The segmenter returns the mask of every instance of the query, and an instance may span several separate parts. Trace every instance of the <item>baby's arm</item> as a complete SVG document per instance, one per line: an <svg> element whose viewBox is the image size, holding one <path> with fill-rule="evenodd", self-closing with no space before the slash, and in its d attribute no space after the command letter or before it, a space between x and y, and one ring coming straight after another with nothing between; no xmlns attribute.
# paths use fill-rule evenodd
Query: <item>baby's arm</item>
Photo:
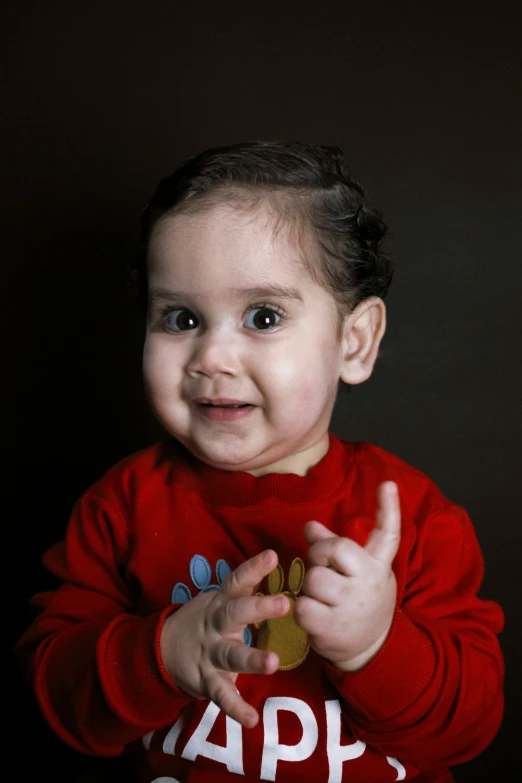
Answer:
<svg viewBox="0 0 522 783"><path fill-rule="evenodd" d="M65 541L55 545L44 557L45 567L63 583L58 590L36 595L32 602L39 614L17 645L18 658L29 678L45 718L64 742L83 753L111 756L119 755L125 745L176 718L190 698L174 686L163 667L159 653L160 630L170 608L143 618L135 615L135 599L125 577L125 568L131 552L130 537L123 510L118 504L89 491L75 504L68 527Z"/></svg>
<svg viewBox="0 0 522 783"><path fill-rule="evenodd" d="M477 595L483 572L483 561L472 525L464 509L449 503L446 508L421 522L413 545L408 531L409 541L399 549L395 570L398 576L398 598L387 633L382 637L378 636L381 621L376 613L376 649L363 652L359 665L342 665L342 651L335 650L335 661L341 661L341 666L326 665L327 673L342 697L344 717L354 736L383 753L412 763L422 770L451 766L473 758L489 744L499 727L503 709L503 662L497 637L502 627L502 612L494 602L480 600ZM320 632L317 637L320 646L329 652L335 645L335 631L330 630L330 642ZM348 619L355 613L348 591L342 594L338 591L339 603L345 605ZM308 623L311 628L326 614L323 606ZM353 637L359 638L358 625L364 630L372 625L355 623ZM317 558L318 544L311 546L312 558ZM342 552L344 539L337 537L337 548ZM359 597L359 611L364 610L363 593ZM336 570L333 555L327 571ZM376 583L370 580L368 590L370 596ZM388 600L382 598L386 618ZM328 540L319 536L320 547ZM393 596L396 585L389 584ZM336 542L329 537L328 547Z"/></svg>
<svg viewBox="0 0 522 783"><path fill-rule="evenodd" d="M52 548L45 557L45 565L63 584L58 590L37 595L33 602L40 613L17 645L18 658L29 676L44 715L55 732L68 744L81 752L97 755L119 755L127 744L156 729L175 721L183 707L193 698L174 683L162 660L161 647L165 642L164 627L170 627L170 639L174 642L175 624L171 619L178 610L173 605L145 617L135 615L135 597L125 575L132 542L121 506L88 491L77 503L72 514L65 541ZM190 606L182 607L181 623L196 623L200 598L194 598ZM190 676L180 667L179 682L201 695ZM270 654L260 653L256 666L273 665ZM251 710L237 699L233 709ZM166 652L166 663L173 674L171 656ZM169 647L184 649L183 639ZM196 648L190 635L187 642L195 654ZM271 571L274 554L267 567Z"/></svg>

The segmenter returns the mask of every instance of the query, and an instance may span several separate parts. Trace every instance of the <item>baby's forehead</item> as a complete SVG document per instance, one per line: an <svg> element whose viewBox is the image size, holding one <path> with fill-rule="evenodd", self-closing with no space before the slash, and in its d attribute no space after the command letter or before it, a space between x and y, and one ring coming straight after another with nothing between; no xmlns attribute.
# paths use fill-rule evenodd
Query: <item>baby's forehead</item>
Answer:
<svg viewBox="0 0 522 783"><path fill-rule="evenodd" d="M260 206L254 211L237 209L229 204L218 204L193 213L166 215L159 220L152 233L148 251L149 272L167 274L172 277L208 280L210 284L219 282L219 289L227 279L232 280L238 289L269 287L276 284L281 288L298 288L309 280L310 258L318 251L293 221L278 220Z"/></svg>
<svg viewBox="0 0 522 783"><path fill-rule="evenodd" d="M189 210L165 214L157 222L151 231L151 244L201 245L210 239L233 246L243 241L250 246L271 247L288 260L301 261L304 252L317 245L317 239L307 220L296 210L279 206L268 198L262 200L241 202L236 198L232 201L219 202L192 206Z"/></svg>

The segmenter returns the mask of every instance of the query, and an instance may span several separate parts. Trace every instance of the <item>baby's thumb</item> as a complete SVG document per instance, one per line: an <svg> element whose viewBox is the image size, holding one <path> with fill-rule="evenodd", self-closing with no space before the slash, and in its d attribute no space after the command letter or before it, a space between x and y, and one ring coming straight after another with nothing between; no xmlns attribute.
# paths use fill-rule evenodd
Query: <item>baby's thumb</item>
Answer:
<svg viewBox="0 0 522 783"><path fill-rule="evenodd" d="M317 521L310 521L306 523L304 530L305 536L309 544L313 544L320 540L337 536L334 533L321 523Z"/></svg>

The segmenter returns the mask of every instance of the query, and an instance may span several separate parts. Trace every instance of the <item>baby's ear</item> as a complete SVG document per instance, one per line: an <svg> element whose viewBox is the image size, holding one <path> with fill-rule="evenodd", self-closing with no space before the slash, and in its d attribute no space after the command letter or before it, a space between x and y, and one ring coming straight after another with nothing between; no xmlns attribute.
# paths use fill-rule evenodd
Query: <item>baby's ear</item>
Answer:
<svg viewBox="0 0 522 783"><path fill-rule="evenodd" d="M342 347L343 353L340 377L345 383L355 385L363 382L369 378L373 370L378 354L379 346L386 329L386 308L383 300L373 295L364 300L345 318L342 335Z"/></svg>
<svg viewBox="0 0 522 783"><path fill-rule="evenodd" d="M267 578L268 588L269 593L273 595L277 594L282 591L284 584L284 571L279 563L274 570L269 574Z"/></svg>

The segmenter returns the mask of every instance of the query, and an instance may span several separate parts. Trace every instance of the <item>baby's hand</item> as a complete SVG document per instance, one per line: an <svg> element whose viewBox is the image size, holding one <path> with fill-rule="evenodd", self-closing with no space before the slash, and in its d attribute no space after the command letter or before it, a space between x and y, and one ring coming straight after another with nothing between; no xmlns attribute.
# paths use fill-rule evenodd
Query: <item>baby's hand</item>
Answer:
<svg viewBox="0 0 522 783"><path fill-rule="evenodd" d="M270 674L278 670L279 660L275 653L248 647L243 642L244 626L284 615L290 608L288 599L284 595L256 596L254 592L259 584L278 564L277 553L267 550L243 563L225 579L219 590L198 595L167 618L161 634L161 653L166 670L173 681L188 694L197 698L210 699L224 712L246 727L253 727L260 720L257 711L243 700L234 685L238 672Z"/></svg>
<svg viewBox="0 0 522 783"><path fill-rule="evenodd" d="M350 539L337 536L318 522L309 522L305 527L305 533L311 546L309 552L309 569L306 574L301 594L297 599L294 611L296 621L309 635L312 648L342 671L354 671L363 668L383 645L392 623L396 599L396 582L391 566L398 549L400 538L400 508L397 484L386 481L379 486L377 494L378 507L376 525L364 548Z"/></svg>

